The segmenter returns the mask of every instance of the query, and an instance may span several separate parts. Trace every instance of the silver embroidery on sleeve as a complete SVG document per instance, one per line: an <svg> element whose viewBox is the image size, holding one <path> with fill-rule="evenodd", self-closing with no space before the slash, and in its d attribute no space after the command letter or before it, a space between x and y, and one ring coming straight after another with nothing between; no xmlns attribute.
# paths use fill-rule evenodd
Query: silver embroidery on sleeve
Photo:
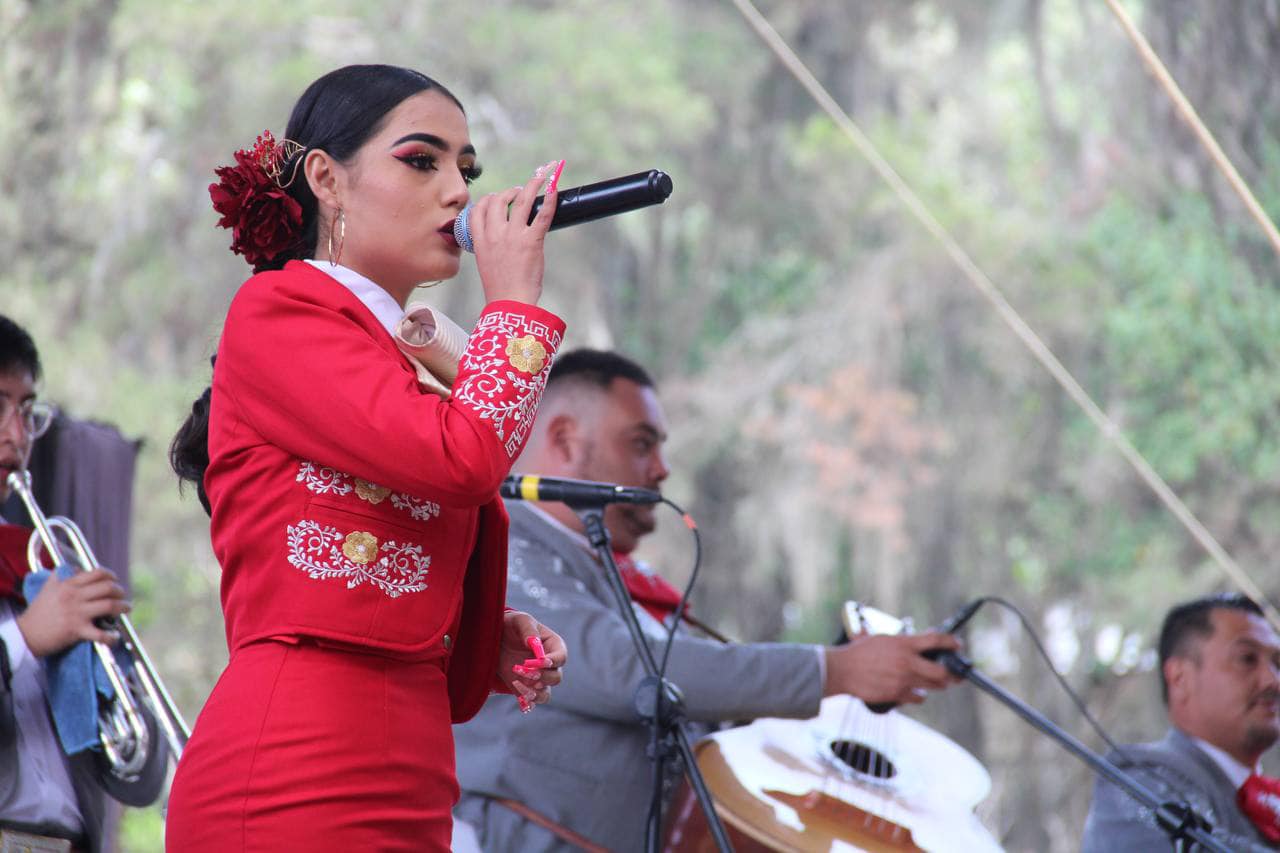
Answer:
<svg viewBox="0 0 1280 853"><path fill-rule="evenodd" d="M549 610L562 610L570 606L563 598L554 594L537 578L527 574L528 568L526 554L530 546L527 540L512 538L509 543L508 560L508 581L510 586L518 589L532 601ZM559 563L559 558L554 556L553 560Z"/></svg>
<svg viewBox="0 0 1280 853"><path fill-rule="evenodd" d="M392 598L427 589L426 579L431 558L423 554L421 546L387 541L379 543L372 534L357 532L344 535L336 528L307 519L287 527L288 562L316 580L345 579L347 588L353 589L366 581Z"/></svg>

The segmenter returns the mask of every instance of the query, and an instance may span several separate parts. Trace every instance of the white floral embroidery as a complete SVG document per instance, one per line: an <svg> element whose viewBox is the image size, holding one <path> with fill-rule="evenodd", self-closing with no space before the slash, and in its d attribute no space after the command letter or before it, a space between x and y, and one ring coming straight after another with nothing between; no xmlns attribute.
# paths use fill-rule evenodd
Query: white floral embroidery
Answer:
<svg viewBox="0 0 1280 853"><path fill-rule="evenodd" d="M302 461L295 481L305 483L306 487L315 494L331 494L345 495L350 493L353 489L350 477L330 467L319 466L309 461Z"/></svg>
<svg viewBox="0 0 1280 853"><path fill-rule="evenodd" d="M549 357L532 376L513 369L507 354L508 343L513 339L529 335L546 344L548 353L554 353L561 341L560 333L519 313L492 312L482 316L471 336L460 363L460 381L454 386L454 399L476 411L482 419L491 421L510 458L519 452L530 429L545 385L551 362Z"/></svg>
<svg viewBox="0 0 1280 853"><path fill-rule="evenodd" d="M287 527L288 561L314 579L346 578L346 588L351 589L367 581L394 599L405 593L419 592L427 588L426 578L431 557L423 554L420 545L401 545L393 541L382 542L378 548L378 560L365 563L354 562L344 554L341 544L347 537L334 527L322 525L312 520L303 520Z"/></svg>
<svg viewBox="0 0 1280 853"><path fill-rule="evenodd" d="M354 491L362 500L375 505L381 502L381 487L328 467L320 466L310 461L302 461L295 481L304 484L309 491L321 495L325 494L348 495ZM440 515L441 509L439 504L400 493L390 493L389 500L393 507L407 513L415 520L427 521Z"/></svg>

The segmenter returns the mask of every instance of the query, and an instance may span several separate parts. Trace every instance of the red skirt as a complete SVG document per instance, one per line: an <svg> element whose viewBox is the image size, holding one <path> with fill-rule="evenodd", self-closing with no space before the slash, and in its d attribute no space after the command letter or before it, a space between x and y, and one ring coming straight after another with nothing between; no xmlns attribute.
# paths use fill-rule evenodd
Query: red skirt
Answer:
<svg viewBox="0 0 1280 853"><path fill-rule="evenodd" d="M452 807L458 797L448 695L443 659L412 662L303 643L261 642L236 650L202 712L174 776L166 820L166 850L175 853L194 851L317 851L322 850L449 851Z"/></svg>

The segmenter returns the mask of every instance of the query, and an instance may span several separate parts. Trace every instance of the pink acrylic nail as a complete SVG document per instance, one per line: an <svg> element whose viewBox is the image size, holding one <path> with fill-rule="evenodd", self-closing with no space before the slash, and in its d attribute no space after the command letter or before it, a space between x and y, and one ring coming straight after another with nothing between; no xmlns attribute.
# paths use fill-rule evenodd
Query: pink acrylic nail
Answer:
<svg viewBox="0 0 1280 853"><path fill-rule="evenodd" d="M546 658L546 654L540 638L536 636L531 636L526 638L526 644L530 649L537 659Z"/></svg>
<svg viewBox="0 0 1280 853"><path fill-rule="evenodd" d="M560 160L550 181L545 194L550 194L556 192L559 180L565 166L566 160Z"/></svg>

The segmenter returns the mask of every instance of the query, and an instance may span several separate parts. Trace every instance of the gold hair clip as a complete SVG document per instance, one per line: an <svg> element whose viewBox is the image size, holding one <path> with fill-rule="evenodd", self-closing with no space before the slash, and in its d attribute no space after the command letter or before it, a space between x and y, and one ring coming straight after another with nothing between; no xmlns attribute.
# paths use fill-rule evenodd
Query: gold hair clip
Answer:
<svg viewBox="0 0 1280 853"><path fill-rule="evenodd" d="M282 189L287 189L295 180L302 161L301 155L307 148L301 144L287 138L263 152L261 164L267 175ZM284 165L293 158L294 163L287 181L282 181Z"/></svg>

